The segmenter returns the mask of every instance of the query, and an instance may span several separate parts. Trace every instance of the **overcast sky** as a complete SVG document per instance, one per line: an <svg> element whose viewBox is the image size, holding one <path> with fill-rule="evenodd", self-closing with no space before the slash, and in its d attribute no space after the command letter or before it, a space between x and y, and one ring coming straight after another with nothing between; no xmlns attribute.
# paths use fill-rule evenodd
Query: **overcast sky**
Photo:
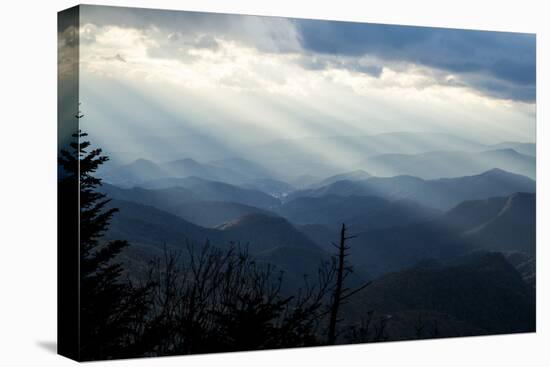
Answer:
<svg viewBox="0 0 550 367"><path fill-rule="evenodd" d="M475 31L232 15L121 8L82 6L80 17L80 99L92 131L106 139L125 136L126 142L138 142L147 134L161 137L167 134L202 134L213 139L247 143L266 141L277 138L296 138L316 136L370 134L397 131L446 132L488 143L507 141L535 142L535 36L530 34Z"/></svg>

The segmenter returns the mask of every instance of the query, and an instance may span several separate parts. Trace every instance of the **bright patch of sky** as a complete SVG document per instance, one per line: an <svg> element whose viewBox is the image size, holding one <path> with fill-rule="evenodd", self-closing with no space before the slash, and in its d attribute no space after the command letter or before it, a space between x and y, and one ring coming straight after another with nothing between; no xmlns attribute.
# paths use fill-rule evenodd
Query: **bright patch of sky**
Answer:
<svg viewBox="0 0 550 367"><path fill-rule="evenodd" d="M223 146L226 154L242 155L244 147L277 139L322 136L365 135L399 131L443 132L485 143L505 141L535 142L535 35L305 20L105 7L82 6L80 17L80 98L90 131L112 150L136 152L157 141L167 141L160 149L178 153L178 141L164 138L172 136L203 136L205 144ZM307 146L309 153L323 152L324 146Z"/></svg>

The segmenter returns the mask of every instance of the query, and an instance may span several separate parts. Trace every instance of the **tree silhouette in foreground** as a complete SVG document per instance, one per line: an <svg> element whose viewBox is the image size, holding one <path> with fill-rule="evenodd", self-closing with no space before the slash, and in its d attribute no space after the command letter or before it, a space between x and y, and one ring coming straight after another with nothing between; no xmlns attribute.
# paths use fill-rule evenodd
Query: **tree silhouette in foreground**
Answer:
<svg viewBox="0 0 550 367"><path fill-rule="evenodd" d="M288 295L281 290L282 276L272 265L258 263L249 255L247 250L233 245L226 249L217 248L207 243L202 246L187 243L186 253L167 251L163 260L157 260L150 274L151 280L156 284L151 319L146 332L151 338L159 340L153 353L157 355L170 355L267 349L319 345L318 329L325 313L323 309L325 297L328 293L332 282L330 268L326 267L319 270L318 282L301 288L296 294Z"/></svg>
<svg viewBox="0 0 550 367"><path fill-rule="evenodd" d="M346 236L346 225L343 222L340 233L340 241L337 246L334 242L333 245L337 248L336 263L335 267L336 273L336 281L332 297L330 308L329 324L328 331L327 344L332 345L336 343L336 327L339 320L338 315L340 308L349 298L369 285L369 282L356 289L352 290L343 286L346 279L353 271L352 267L346 262L346 258L350 255L349 251L350 247L346 245L346 241L354 238L357 236Z"/></svg>
<svg viewBox="0 0 550 367"><path fill-rule="evenodd" d="M59 162L66 175L60 180L60 186L71 187L79 186L80 200L79 204L80 210L80 318L80 359L85 360L114 358L128 356L137 345L136 334L133 326L145 317L147 310L147 299L148 287L135 287L128 281L123 281L122 276L123 270L122 265L114 260L128 244L125 240L118 240L107 242L101 240L109 225L110 220L118 210L107 206L110 200L97 190L102 180L93 176L98 168L109 159L102 154L101 149L89 149L90 145L89 141L81 141L88 135L80 131L72 136L78 141L70 143L70 151L62 150Z"/></svg>

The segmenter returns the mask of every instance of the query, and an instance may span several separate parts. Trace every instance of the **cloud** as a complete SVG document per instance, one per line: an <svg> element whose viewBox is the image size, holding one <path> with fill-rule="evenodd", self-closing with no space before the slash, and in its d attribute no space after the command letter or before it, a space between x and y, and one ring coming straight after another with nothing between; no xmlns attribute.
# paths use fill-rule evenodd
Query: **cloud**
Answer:
<svg viewBox="0 0 550 367"><path fill-rule="evenodd" d="M67 79L75 79L78 74L79 63L78 42L78 29L73 25L69 25L58 33L58 78L66 80Z"/></svg>
<svg viewBox="0 0 550 367"><path fill-rule="evenodd" d="M295 20L300 37L302 47L309 52L327 55L336 55L344 57L360 57L366 55L377 57L389 63L400 62L421 65L461 75L464 83L490 95L505 98L534 102L536 86L536 40L534 35L528 34L418 27L342 22L332 22L312 20ZM469 83L469 79L475 79L477 83ZM507 84L503 91L503 84Z"/></svg>
<svg viewBox="0 0 550 367"><path fill-rule="evenodd" d="M299 54L297 61L304 68L310 70L344 69L373 76L380 76L384 67L406 70L420 66L435 69L453 76L455 81L466 87L472 88L492 98L508 99L535 103L536 95L535 64L536 40L534 35L528 34L389 25L347 22L222 14L97 6L82 6L81 24L93 24L89 27L114 26L142 30L154 41L148 45L148 53L151 57L166 58L177 58L189 62L196 60L191 51L197 49L218 50L220 41L232 41L268 54ZM92 41L94 30L89 28L82 38L87 42Z"/></svg>
<svg viewBox="0 0 550 367"><path fill-rule="evenodd" d="M463 137L491 141L516 140L533 141L535 134L535 105L531 103L534 99L534 81L524 77L530 56L528 52L519 52L527 61L505 49L501 41L483 35L478 41L479 48L472 48L472 40L465 41L461 32L435 37L429 30L416 28L400 37L397 31L387 33L381 29L369 34L357 34L353 27L339 44L327 44L333 36L323 35L315 45L309 42L300 21L289 19L143 10L102 7L85 7L81 14L80 45L81 98L94 130L107 140L113 131L112 120L120 127L119 141L124 141L128 130L133 134L168 133L177 125L184 130L214 136L221 141L238 141L242 145L278 138L339 135L344 132L354 135L400 131L426 131L452 133ZM525 46L522 38L511 38L508 46L518 50ZM351 148L347 154L331 154L340 161L355 159ZM377 46L352 47L361 41L364 36ZM311 147L321 156L326 147ZM140 138L134 141L137 149L142 146ZM489 70L485 65L499 65Z"/></svg>
<svg viewBox="0 0 550 367"><path fill-rule="evenodd" d="M227 14L178 11L173 11L103 6L93 6L81 5L82 9L80 18L82 24L90 23L100 26L113 26L145 30L166 32L173 35L173 39L177 40L181 38L192 39L202 35L207 35L211 38L205 38L203 46L208 47L214 46L212 39L221 39L238 41L264 52L294 52L300 50L299 36L293 23L290 19L274 17L248 16Z"/></svg>

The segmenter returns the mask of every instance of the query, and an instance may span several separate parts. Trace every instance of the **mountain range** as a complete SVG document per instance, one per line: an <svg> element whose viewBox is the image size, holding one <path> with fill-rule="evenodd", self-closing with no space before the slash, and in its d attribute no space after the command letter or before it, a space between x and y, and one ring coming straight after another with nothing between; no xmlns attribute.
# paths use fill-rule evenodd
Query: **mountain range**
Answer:
<svg viewBox="0 0 550 367"><path fill-rule="evenodd" d="M350 260L362 273L374 277L411 266L426 258L444 260L478 250L525 254L526 258L521 263L525 264L535 257L535 194L516 193L506 197L500 197L464 202L442 214L429 210L421 213L430 215L430 219L419 216L396 220L392 227L383 227L385 209L388 217L397 204L379 198L359 197L349 199L363 205L373 204L372 218L382 217L380 226L366 221L367 230L363 230L360 226L349 226L358 237L350 242L352 256ZM125 200L129 197L120 195L110 204L121 209L114 218L109 234L109 238L122 238L158 249L165 245L180 247L187 241L200 244L208 240L219 246L226 246L232 243L247 245L253 254L262 254L262 260L270 253L278 259L277 263L294 274L301 273L304 269L288 266L296 262L296 252L316 253L315 258L328 259L333 250L329 244L337 240L336 226L324 224L293 224L277 214L261 209L233 203L205 202L198 201L171 206L171 212L158 209L159 203L167 206L172 195L176 195L178 190L118 189L124 193L130 192L142 200L142 204ZM195 224L200 221L213 227L213 223L222 222L213 229ZM329 197L332 205L338 205L338 197ZM330 220L329 213L318 213ZM288 264L279 261L286 257ZM377 211L375 205L380 205L381 209ZM328 198L314 198L322 201ZM191 223L188 219L194 219L195 223Z"/></svg>
<svg viewBox="0 0 550 367"><path fill-rule="evenodd" d="M519 153L534 156L535 144L518 142L506 142L495 144L485 144L472 139L445 133L417 132L393 132L389 133L366 135L352 135L309 137L286 139L279 139L248 147L246 157L252 157L273 172L280 176L277 178L287 181L293 177L305 174L324 177L361 168L374 175L382 175L361 163L371 157L389 154L415 155L433 152L451 151L469 153L478 153L491 150L514 149ZM492 168L500 168L506 170L511 170L506 166L499 166L496 161L491 167L484 167L478 171L453 173L451 177L477 174ZM445 177L445 175L441 175L424 178L434 178ZM510 171L522 174L526 173L512 170Z"/></svg>
<svg viewBox="0 0 550 367"><path fill-rule="evenodd" d="M244 145L223 153L204 154L204 146L195 153L184 148L190 154L167 160L138 159L130 162L131 152L117 154L112 158L117 164L100 171L106 182L120 186L131 187L141 182L160 178L194 176L205 179L239 185L259 179L272 179L302 189L327 177L349 171L364 170L374 176L391 176L407 174L427 179L478 174L493 168L497 168L534 178L534 166L535 144L520 142L503 142L495 144L484 144L474 140L443 133L411 132L396 132L371 135L312 137L273 140L259 144ZM158 153L154 155L158 159L167 155ZM203 157L203 162L189 157ZM213 156L224 157L212 160ZM163 146L159 140L159 150ZM196 137L201 140L207 137Z"/></svg>
<svg viewBox="0 0 550 367"><path fill-rule="evenodd" d="M515 149L508 148L478 152L450 151L436 151L418 154L387 154L370 157L365 161L357 165L363 167L376 176L388 176L409 175L425 179L434 179L446 177L455 177L473 175L495 168L526 176L534 179L536 166L535 157L518 153Z"/></svg>
<svg viewBox="0 0 550 367"><path fill-rule="evenodd" d="M201 246L208 242L217 247L244 246L259 264L271 264L284 273L285 291L296 290L308 277L315 276L321 263L330 261L341 224L346 223L350 234L348 259L355 272L346 285L351 287L372 279L372 284L357 295L345 310L347 323L358 324L373 309L378 320L391 318L387 331L390 340L438 336L474 335L534 330L533 298L536 282L536 200L535 145L521 142L481 143L446 134L414 133L390 133L375 135L284 139L246 147L248 154L214 158L210 155L202 161L189 158L160 161L141 159L116 165L100 172L103 182L100 190L113 200L107 204L120 210L113 218L105 239L126 239L132 244L122 254L130 269L146 270L149 259L162 256L165 248L182 253L187 245Z"/></svg>
<svg viewBox="0 0 550 367"><path fill-rule="evenodd" d="M259 207L260 208L267 208L279 205L280 201L272 196L258 190L247 189L225 183L214 181L210 181L194 177L189 177L185 178L172 178L153 180L142 184L143 187L121 188L110 184L104 184L100 189L112 198L122 199L137 202L143 204L155 206L161 209L165 209L177 206L183 203L202 201L213 201L230 202Z"/></svg>
<svg viewBox="0 0 550 367"><path fill-rule="evenodd" d="M219 181L236 184L255 178L253 175L243 175L235 170L217 165L206 163L201 163L189 158L166 162L161 164L145 159L139 159L130 163L115 167L102 173L102 178L108 183L125 187L129 187L139 185L144 182L157 181L165 179L183 178L191 176L213 181Z"/></svg>
<svg viewBox="0 0 550 367"><path fill-rule="evenodd" d="M487 198L489 197L509 195L515 192L535 192L536 186L535 181L523 176L511 173L498 169L492 169L478 175L461 177L426 180L411 176L379 177L374 177L364 180L356 181L342 180L317 189L298 190L292 193L285 198L286 203L299 197L318 197L330 195L349 196L377 196L391 200L409 199L425 206L441 210L449 209L463 201Z"/></svg>
<svg viewBox="0 0 550 367"><path fill-rule="evenodd" d="M352 298L344 308L343 325L354 331L368 318L373 317L371 327L387 321L386 337L390 340L531 331L535 329L534 298L536 283L536 217L535 145L526 143L510 142L488 145L441 134L394 133L370 136L299 139L301 146L296 148L294 140L284 140L261 147L248 159L233 157L202 162L187 158L158 163L144 158L100 172L104 181L100 190L113 200L106 205L120 209L113 218L105 239L126 239L132 244L121 254L129 273L145 273L151 259L161 257L166 249L181 253L185 262L185 248L207 244L224 249L234 246L246 248L259 266L274 266L283 276L283 291L291 294L318 275L319 265L331 262L342 222L348 227L348 264L354 271L344 286L352 289L370 279L371 284ZM344 163L320 157L313 148L329 151L335 146L350 157ZM358 338L354 336L342 334L342 338Z"/></svg>

